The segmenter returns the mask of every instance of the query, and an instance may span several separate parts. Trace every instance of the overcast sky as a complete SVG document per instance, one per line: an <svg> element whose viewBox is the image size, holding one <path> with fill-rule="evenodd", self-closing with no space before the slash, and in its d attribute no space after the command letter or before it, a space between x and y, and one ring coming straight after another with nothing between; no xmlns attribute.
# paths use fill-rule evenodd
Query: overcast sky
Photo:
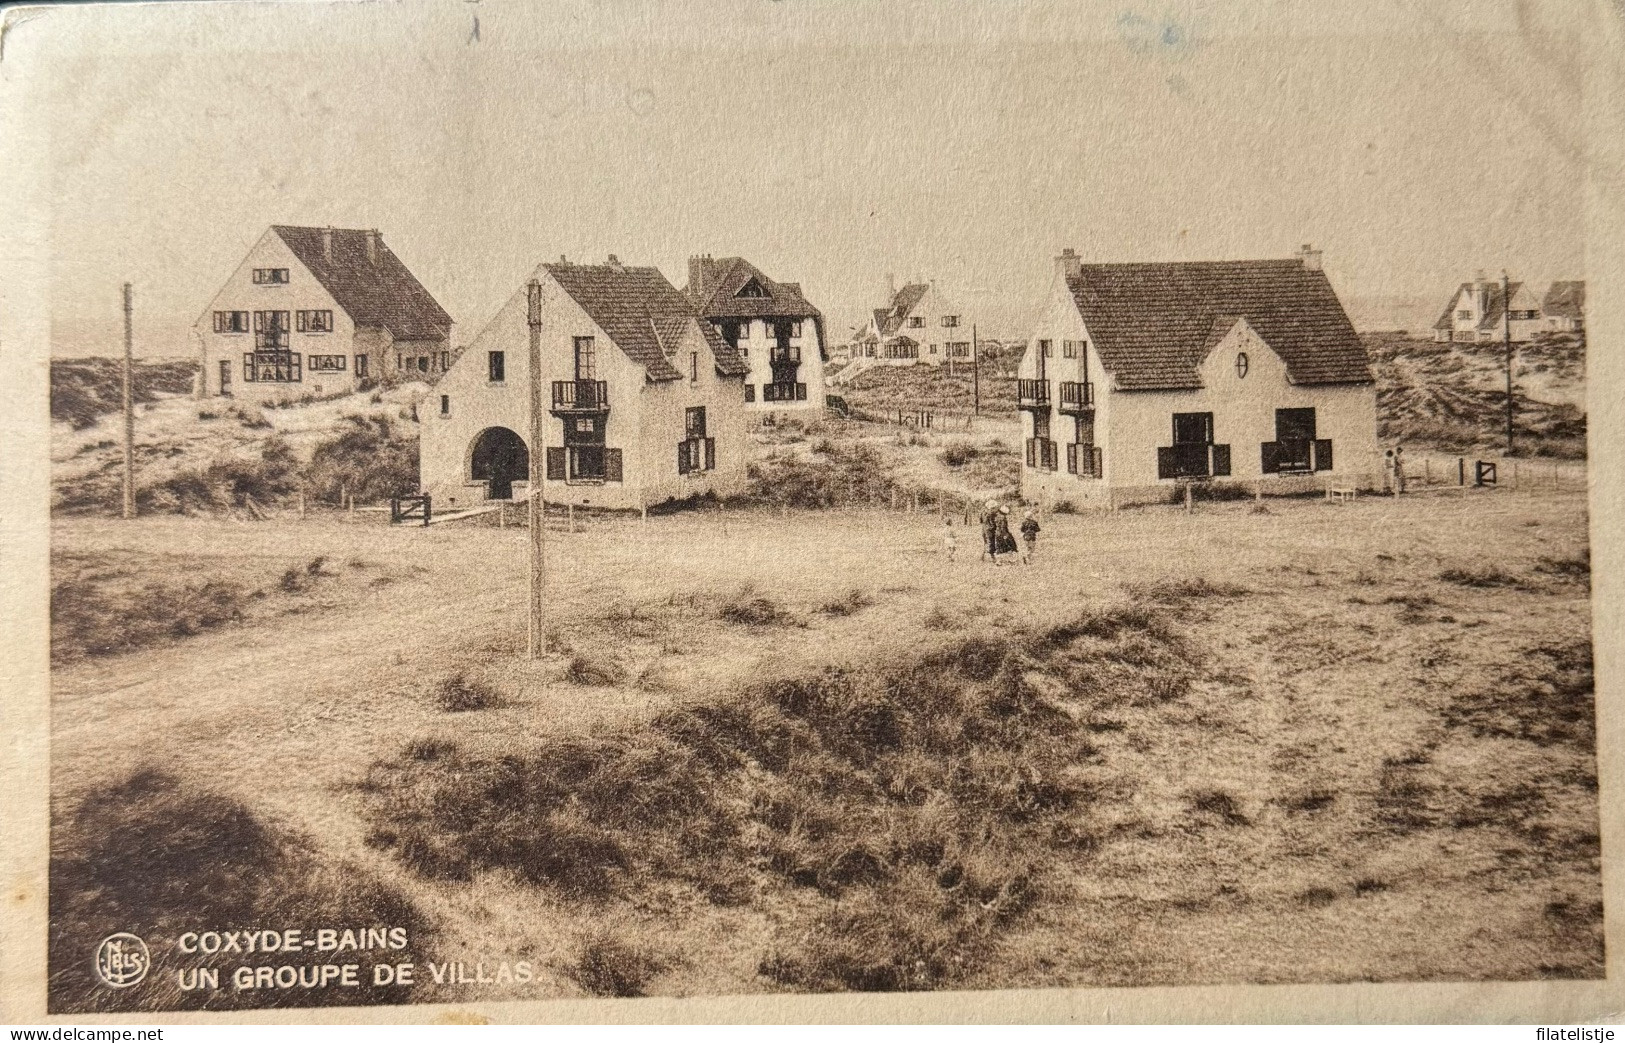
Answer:
<svg viewBox="0 0 1625 1043"><path fill-rule="evenodd" d="M1421 301L1429 324L1452 286L1479 268L1535 282L1584 277L1579 80L1537 36L1456 35L1454 21L1365 36L1292 2L1254 5L1296 18L1243 22L1215 3L1132 6L733 0L713 5L637 4L512 7L484 3L152 9L80 12L51 38L53 350L64 355L118 351L120 282L135 284L141 353L191 354L190 326L251 244L273 223L375 227L456 319L455 344L466 344L537 261L558 258L657 265L681 287L690 253L744 254L775 278L802 283L838 338L883 298L886 275L933 278L987 334L1021 336L1061 246L1096 261L1286 257L1303 241L1324 249L1328 275L1359 318L1383 299ZM1378 10L1367 25L1394 25Z"/></svg>

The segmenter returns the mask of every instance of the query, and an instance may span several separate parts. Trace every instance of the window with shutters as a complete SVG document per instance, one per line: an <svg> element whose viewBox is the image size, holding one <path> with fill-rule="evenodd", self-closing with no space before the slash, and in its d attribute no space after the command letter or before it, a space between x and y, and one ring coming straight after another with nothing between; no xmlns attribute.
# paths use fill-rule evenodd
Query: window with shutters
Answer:
<svg viewBox="0 0 1625 1043"><path fill-rule="evenodd" d="M707 424L706 407L690 407L685 410L685 439L678 443L678 474L688 474L712 470L715 465L715 439L707 436Z"/></svg>
<svg viewBox="0 0 1625 1043"><path fill-rule="evenodd" d="M329 333L333 331L333 315L332 310L300 310L296 312L296 328L299 332L316 334L321 333Z"/></svg>
<svg viewBox="0 0 1625 1043"><path fill-rule="evenodd" d="M706 409L703 405L696 407L688 407L685 411L685 435L687 439L704 438L707 432Z"/></svg>
<svg viewBox="0 0 1625 1043"><path fill-rule="evenodd" d="M249 311L215 311L214 316L214 333L241 334L249 332Z"/></svg>

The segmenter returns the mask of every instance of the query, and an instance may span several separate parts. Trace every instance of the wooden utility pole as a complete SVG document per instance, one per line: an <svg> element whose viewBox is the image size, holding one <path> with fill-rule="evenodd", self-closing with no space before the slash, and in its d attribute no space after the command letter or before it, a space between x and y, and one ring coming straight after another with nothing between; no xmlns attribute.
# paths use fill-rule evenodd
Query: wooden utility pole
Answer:
<svg viewBox="0 0 1625 1043"><path fill-rule="evenodd" d="M976 326L973 322L972 332L973 397L973 416L979 416L980 410L979 385L979 345Z"/></svg>
<svg viewBox="0 0 1625 1043"><path fill-rule="evenodd" d="M1510 334L1510 282L1508 273L1503 269L1503 319L1506 374L1506 435L1507 455L1514 453L1514 411L1513 388L1513 352Z"/></svg>
<svg viewBox="0 0 1625 1043"><path fill-rule="evenodd" d="M541 356L541 290L539 282L533 279L528 286L529 363L529 402L530 406L528 490L529 568L528 657L535 660L543 654L545 641L543 612L545 499L543 493L545 474L544 407Z"/></svg>
<svg viewBox="0 0 1625 1043"><path fill-rule="evenodd" d="M130 520L135 514L133 463L134 420L133 415L133 320L132 287L127 281L123 284L124 348L122 368L122 402L124 426L122 507L122 517Z"/></svg>

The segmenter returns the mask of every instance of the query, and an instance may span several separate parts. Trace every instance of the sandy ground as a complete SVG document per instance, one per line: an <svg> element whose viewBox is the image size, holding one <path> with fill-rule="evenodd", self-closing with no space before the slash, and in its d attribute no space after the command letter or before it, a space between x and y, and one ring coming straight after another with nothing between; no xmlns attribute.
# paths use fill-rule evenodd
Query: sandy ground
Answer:
<svg viewBox="0 0 1625 1043"><path fill-rule="evenodd" d="M1124 586L1199 576L1248 591L1184 622L1209 657L1208 679L1179 704L1123 710L1098 736L1099 820L1110 839L1088 859L1064 868L1070 897L1044 906L1012 940L990 985L1579 976L1601 974L1600 926L1551 912L1598 902L1594 768L1587 752L1474 733L1441 724L1454 696L1527 663L1530 648L1589 637L1587 588L1533 572L1539 557L1579 553L1587 540L1583 495L1534 487L1359 500L1343 506L1308 500L1208 505L1191 514L1167 508L1047 518L1036 565L995 567L977 561L976 532L960 528L957 560L945 561L938 517L879 511L687 513L648 521L597 519L550 538L546 602L554 654L525 660L526 532L461 524L392 528L373 519L320 514L256 524L191 518L57 519L52 534L57 555L117 555L167 579L267 573L324 555L338 577L306 608L115 657L81 660L53 671L53 795L59 811L123 771L155 764L240 799L261 816L404 888L432 919L442 954L537 960L550 969L524 996L580 994L556 968L584 923L608 916L657 925L674 956L655 993L762 991L755 968L771 924L762 912L642 906L584 914L496 873L466 883L424 882L363 842L369 826L354 786L370 764L422 736L450 737L471 750L521 750L541 736L622 724L765 675L886 661L956 635L1047 626L1123 596ZM1516 821L1390 829L1377 824L1397 771L1438 807L1497 807L1533 788ZM456 670L491 681L506 702L478 713L442 713L432 691ZM747 589L773 597L796 623L762 629L720 622L713 607ZM1488 562L1530 579L1520 587L1470 588L1438 580L1440 569ZM1244 822L1193 818L1189 794L1205 787L1233 795ZM565 679L572 656L616 664L628 683L587 687ZM874 604L846 617L819 608L857 588Z"/></svg>

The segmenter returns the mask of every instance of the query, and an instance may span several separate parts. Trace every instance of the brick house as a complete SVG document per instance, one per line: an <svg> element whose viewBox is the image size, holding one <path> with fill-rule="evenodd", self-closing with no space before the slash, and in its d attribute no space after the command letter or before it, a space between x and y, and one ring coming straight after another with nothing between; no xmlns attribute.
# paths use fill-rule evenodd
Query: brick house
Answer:
<svg viewBox="0 0 1625 1043"><path fill-rule="evenodd" d="M547 502L632 509L704 493L735 493L745 481L746 453L744 382L749 366L657 268L624 266L612 255L606 264L584 265L564 261L539 266L531 276L538 284L542 363L541 381L550 418L545 422L544 481ZM529 294L527 279L461 353L421 409L420 482L439 508L458 509L493 500L524 500L529 486L530 437Z"/></svg>
<svg viewBox="0 0 1625 1043"><path fill-rule="evenodd" d="M1326 483L1365 484L1378 472L1375 386L1367 354L1320 265L1320 253L1308 248L1290 260L1085 265L1070 248L1058 257L1048 297L1018 372L1018 404L1024 418L1023 496L1032 501L1102 507L1170 499L1186 481L1259 483L1282 492Z"/></svg>
<svg viewBox="0 0 1625 1043"><path fill-rule="evenodd" d="M383 379L431 379L449 367L451 318L374 230L274 225L256 243L209 304L194 327L201 344L202 394L262 402L354 391L367 382Z"/></svg>

